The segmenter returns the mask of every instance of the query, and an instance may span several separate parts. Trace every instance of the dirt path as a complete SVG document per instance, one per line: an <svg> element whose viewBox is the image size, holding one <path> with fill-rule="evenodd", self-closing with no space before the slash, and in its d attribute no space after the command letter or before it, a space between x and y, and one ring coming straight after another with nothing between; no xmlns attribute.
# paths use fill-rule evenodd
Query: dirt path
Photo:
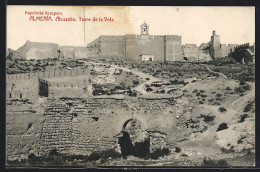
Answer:
<svg viewBox="0 0 260 172"><path fill-rule="evenodd" d="M239 111L243 110L246 105L247 105L248 101L252 101L255 96L255 84L251 84L251 88L250 92L236 100L229 105L229 107L230 107L237 110L238 111Z"/></svg>
<svg viewBox="0 0 260 172"><path fill-rule="evenodd" d="M113 72L116 68L117 68L122 70L126 72L131 72L136 75L139 76L139 77L144 79L145 81L144 83L140 84L133 88L133 90L135 90L142 93L143 95L146 94L152 94L154 93L150 93L146 92L145 88L145 84L149 85L150 84L153 82L158 81L163 81L155 77L153 77L153 76L142 72L134 69L129 69L125 67L121 67L116 65L112 65L104 63L99 63L89 62L81 61L84 62L86 64L88 64L109 65L111 66ZM146 80L146 78L149 78L149 80Z"/></svg>
<svg viewBox="0 0 260 172"><path fill-rule="evenodd" d="M201 65L207 68L207 70L213 73L223 76L225 78L227 78L227 76L222 73L217 72L213 71L209 68L209 66L202 64Z"/></svg>

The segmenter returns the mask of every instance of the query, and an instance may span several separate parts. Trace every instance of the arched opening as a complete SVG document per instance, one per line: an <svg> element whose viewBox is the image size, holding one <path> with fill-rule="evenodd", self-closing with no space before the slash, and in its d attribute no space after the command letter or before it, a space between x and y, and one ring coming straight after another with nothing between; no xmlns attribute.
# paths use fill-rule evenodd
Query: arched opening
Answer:
<svg viewBox="0 0 260 172"><path fill-rule="evenodd" d="M12 98L12 93L10 92L9 94L9 98Z"/></svg>
<svg viewBox="0 0 260 172"><path fill-rule="evenodd" d="M20 95L21 100L23 97L21 92Z"/></svg>
<svg viewBox="0 0 260 172"><path fill-rule="evenodd" d="M122 128L122 136L120 137L119 138L118 142L120 146L121 150L122 157L126 159L127 155L131 155L142 158L148 158L150 153L150 139L148 134L143 126L141 122L135 119L128 119L124 124Z"/></svg>

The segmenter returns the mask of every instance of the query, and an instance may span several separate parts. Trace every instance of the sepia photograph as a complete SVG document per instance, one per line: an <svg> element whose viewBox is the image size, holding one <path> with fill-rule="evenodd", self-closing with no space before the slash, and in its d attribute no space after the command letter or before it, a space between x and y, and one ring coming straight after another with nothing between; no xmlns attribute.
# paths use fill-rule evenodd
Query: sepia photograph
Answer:
<svg viewBox="0 0 260 172"><path fill-rule="evenodd" d="M51 166L74 167L91 167L104 166L120 167L124 166L167 167L255 167L255 6L78 6L8 5L6 17L7 24L6 35L6 167L47 167Z"/></svg>

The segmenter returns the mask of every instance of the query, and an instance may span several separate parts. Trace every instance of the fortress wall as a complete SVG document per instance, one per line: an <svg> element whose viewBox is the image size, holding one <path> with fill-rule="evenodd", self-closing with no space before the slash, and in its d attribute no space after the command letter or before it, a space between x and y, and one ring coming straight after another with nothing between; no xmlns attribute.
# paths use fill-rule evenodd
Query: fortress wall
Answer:
<svg viewBox="0 0 260 172"><path fill-rule="evenodd" d="M59 77L57 78L63 77L78 76L85 75L89 75L89 69L85 69L78 68L70 70L68 69L64 69L53 71L40 72L34 73L30 73L12 74L7 74L6 77L7 81L12 80L25 80L34 79L39 77L40 78L48 78Z"/></svg>
<svg viewBox="0 0 260 172"><path fill-rule="evenodd" d="M196 44L185 44L183 47L184 57L191 58L198 58L199 53L199 49Z"/></svg>
<svg viewBox="0 0 260 172"><path fill-rule="evenodd" d="M116 135L120 133L125 122L130 119L135 118L140 121L148 132L164 134L166 135L165 142L166 140L168 146L174 146L176 142L176 116L175 112L174 101L161 99L156 100L134 99L130 100L120 99L98 98L91 99L67 99L56 102L50 102L45 112L45 122L43 125L42 136L40 142L40 155L48 154L51 149L55 148L60 152L64 153L88 155L92 152L112 149L118 146L117 143L117 139ZM69 106L65 104L71 104Z"/></svg>
<svg viewBox="0 0 260 172"><path fill-rule="evenodd" d="M166 35L165 38L165 43L166 57L166 61L181 61L183 60L183 56L182 43L181 36L171 35Z"/></svg>
<svg viewBox="0 0 260 172"><path fill-rule="evenodd" d="M121 59L124 58L125 54L125 37L123 36L101 36L100 43L101 52L100 57L120 57Z"/></svg>
<svg viewBox="0 0 260 172"><path fill-rule="evenodd" d="M162 35L161 37L159 36L154 37L156 39L141 39L140 36L134 38L133 36L129 36L131 37L126 37L126 58L130 60L140 60L140 55L145 54L150 54L154 55L154 60L157 61L163 61L164 59L164 38ZM152 37L148 37L151 38L153 38Z"/></svg>
<svg viewBox="0 0 260 172"><path fill-rule="evenodd" d="M39 86L37 77L32 79L20 80L9 80L6 84L6 98L7 100L14 99L28 99L31 101L33 101L37 99L38 97L38 90Z"/></svg>
<svg viewBox="0 0 260 172"><path fill-rule="evenodd" d="M58 58L59 56L59 51L58 53L59 48L58 44L51 43L47 43L33 42L27 41L26 44L19 48L17 51L20 54L28 60L29 59L36 59L53 58Z"/></svg>
<svg viewBox="0 0 260 172"><path fill-rule="evenodd" d="M88 56L88 51L87 47L76 47L76 56L75 54L76 59L85 58L89 57Z"/></svg>
<svg viewBox="0 0 260 172"><path fill-rule="evenodd" d="M12 99L28 99L32 101L38 98L39 89L39 85L38 78L58 78L78 76L85 76L83 75L89 76L90 71L87 69L78 69L76 70L69 70L53 71L34 73L15 74L7 75L6 92L6 98L7 100ZM54 92L59 98L63 95L71 96L74 97L76 96L83 97L87 94L91 94L90 93L86 93L82 90L85 86L83 82L84 82L88 83L88 79L86 77L86 81L77 81L75 82L79 85L76 86L80 88L66 89L68 90L56 89L54 88ZM71 80L69 79L66 84L67 85L71 84ZM61 84L64 82L57 81L57 84ZM51 88L53 87L48 87Z"/></svg>
<svg viewBox="0 0 260 172"><path fill-rule="evenodd" d="M60 49L63 54L63 57L66 58L72 58L73 59L75 55L75 47L73 46L60 46Z"/></svg>
<svg viewBox="0 0 260 172"><path fill-rule="evenodd" d="M98 57L98 55L99 55L101 51L101 47L100 43L101 39L101 36L99 37L88 44L87 45L88 53L88 57Z"/></svg>

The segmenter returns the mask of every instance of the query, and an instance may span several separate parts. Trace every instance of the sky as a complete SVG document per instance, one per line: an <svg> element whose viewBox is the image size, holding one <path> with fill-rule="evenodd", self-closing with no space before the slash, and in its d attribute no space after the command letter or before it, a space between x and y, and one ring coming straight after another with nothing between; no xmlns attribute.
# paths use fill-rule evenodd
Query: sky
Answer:
<svg viewBox="0 0 260 172"><path fill-rule="evenodd" d="M213 7L207 6L203 7L163 6L77 6L21 6L9 5L7 8L7 48L11 48L15 50L24 45L27 40L34 42L45 42L56 43L62 46L85 46L92 41L101 35L113 35L140 34L140 25L146 22L149 26L149 35L182 35L182 44L191 43L199 45L210 41L210 37L214 29L217 35L220 35L220 42L223 44L232 44L234 43L241 44L249 42L252 45L255 41L255 7ZM45 11L51 16L54 21L30 21L31 16L37 17L42 16L46 16ZM72 17L78 21L55 21L56 16L67 18ZM92 21L93 17L100 18L113 18L114 22L100 21ZM43 12L45 15L29 15L28 12ZM92 19L89 21L79 21L79 17L83 17ZM51 15L50 12L62 13L62 15ZM85 26L85 36L84 33L84 24Z"/></svg>

